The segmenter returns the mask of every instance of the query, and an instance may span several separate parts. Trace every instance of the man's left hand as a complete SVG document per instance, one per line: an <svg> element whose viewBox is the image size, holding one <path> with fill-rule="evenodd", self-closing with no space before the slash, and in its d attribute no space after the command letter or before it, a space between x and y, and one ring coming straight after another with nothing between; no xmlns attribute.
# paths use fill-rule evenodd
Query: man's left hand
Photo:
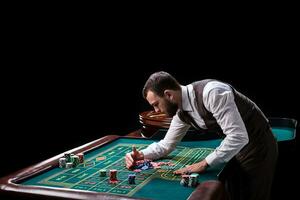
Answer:
<svg viewBox="0 0 300 200"><path fill-rule="evenodd" d="M198 173L204 172L208 166L208 165L205 159L201 161L192 165L187 166L184 168L179 169L173 172L175 174L179 175L183 174Z"/></svg>

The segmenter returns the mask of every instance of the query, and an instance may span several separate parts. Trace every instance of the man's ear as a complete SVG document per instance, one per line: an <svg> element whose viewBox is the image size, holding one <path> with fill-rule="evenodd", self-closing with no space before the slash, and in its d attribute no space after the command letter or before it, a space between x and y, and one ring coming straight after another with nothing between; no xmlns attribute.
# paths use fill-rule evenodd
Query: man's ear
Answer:
<svg viewBox="0 0 300 200"><path fill-rule="evenodd" d="M169 100L173 100L174 96L174 91L172 90L165 90L164 92L164 96Z"/></svg>

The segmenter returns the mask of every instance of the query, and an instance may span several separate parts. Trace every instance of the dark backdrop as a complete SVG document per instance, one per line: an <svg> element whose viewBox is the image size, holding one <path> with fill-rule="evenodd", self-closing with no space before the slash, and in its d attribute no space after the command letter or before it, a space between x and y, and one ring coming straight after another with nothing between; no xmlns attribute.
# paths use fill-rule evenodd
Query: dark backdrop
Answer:
<svg viewBox="0 0 300 200"><path fill-rule="evenodd" d="M187 63L179 64L113 63L101 63L101 61L81 61L81 63L71 62L68 69L55 67L57 63L50 63L45 68L43 64L39 69L31 69L27 67L22 69L10 69L4 72L5 79L2 106L4 110L2 117L3 128L1 132L1 154L0 177L14 171L38 162L103 136L110 134L124 135L139 128L138 115L142 111L151 109L142 97L141 92L144 83L151 73L160 70L164 70L174 75L180 83L185 84L205 78L216 78L230 83L257 103L268 117L283 117L300 119L296 110L299 106L298 94L298 77L294 69L294 62L290 60L288 55L282 56L274 55L266 58L262 56L258 58L248 57L236 59L234 57L228 58L217 58L211 61L207 59L205 63L191 64Z"/></svg>

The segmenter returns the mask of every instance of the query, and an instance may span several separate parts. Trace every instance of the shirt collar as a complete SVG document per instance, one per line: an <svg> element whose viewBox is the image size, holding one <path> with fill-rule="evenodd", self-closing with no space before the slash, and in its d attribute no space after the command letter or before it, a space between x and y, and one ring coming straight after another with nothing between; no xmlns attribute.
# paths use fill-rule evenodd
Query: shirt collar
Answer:
<svg viewBox="0 0 300 200"><path fill-rule="evenodd" d="M187 111L189 112L193 111L193 109L191 105L191 92L188 90L192 88L193 87L189 88L188 89L189 84L188 86L181 86L182 92L182 109L183 111Z"/></svg>

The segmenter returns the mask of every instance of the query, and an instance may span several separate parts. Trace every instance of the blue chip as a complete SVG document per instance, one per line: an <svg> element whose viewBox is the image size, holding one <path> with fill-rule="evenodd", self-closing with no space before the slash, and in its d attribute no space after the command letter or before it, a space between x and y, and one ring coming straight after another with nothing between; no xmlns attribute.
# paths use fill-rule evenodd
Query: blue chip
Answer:
<svg viewBox="0 0 300 200"><path fill-rule="evenodd" d="M147 170L149 167L145 165L146 166L144 166L140 169L144 170Z"/></svg>
<svg viewBox="0 0 300 200"><path fill-rule="evenodd" d="M135 166L134 165L134 169L139 169L143 170L152 169L153 167L150 161L146 161L142 163Z"/></svg>

